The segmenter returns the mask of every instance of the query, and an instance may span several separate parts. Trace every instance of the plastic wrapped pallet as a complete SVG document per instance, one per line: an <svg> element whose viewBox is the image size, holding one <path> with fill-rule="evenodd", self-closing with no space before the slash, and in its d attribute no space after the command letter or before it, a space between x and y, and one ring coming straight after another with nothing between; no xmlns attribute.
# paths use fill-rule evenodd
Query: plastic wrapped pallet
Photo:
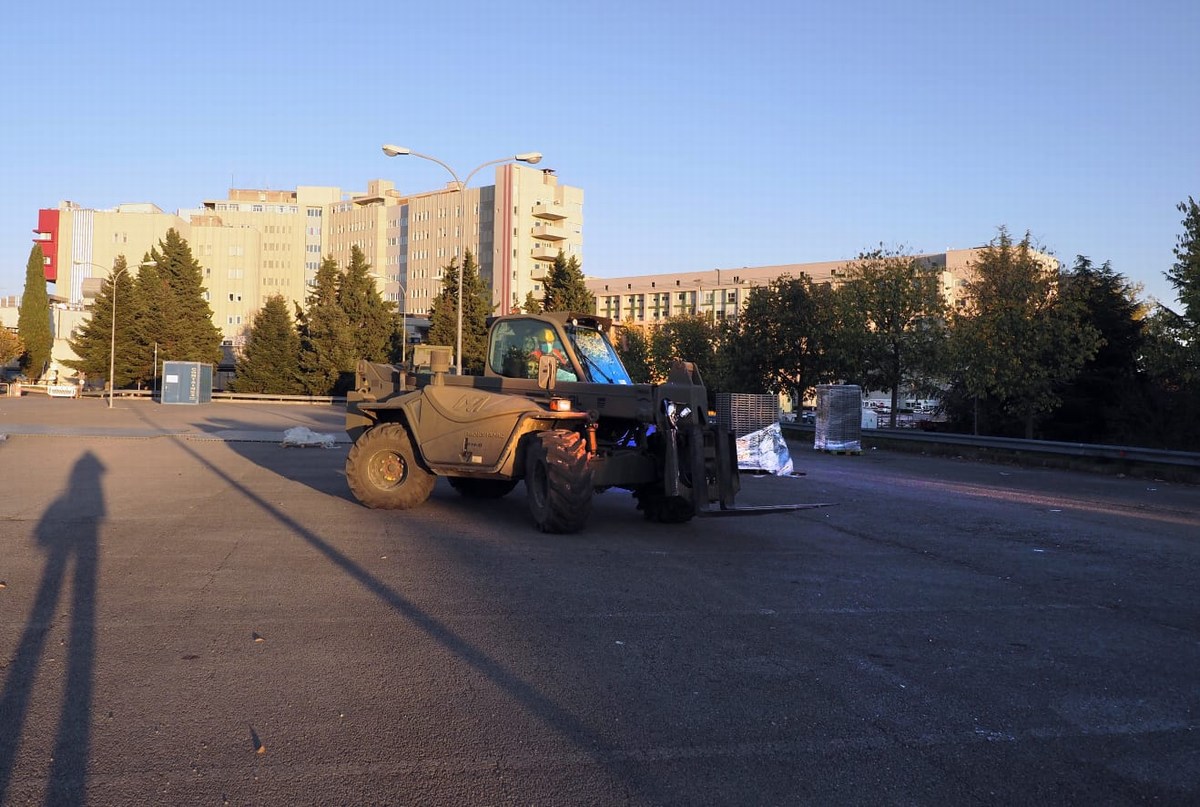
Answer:
<svg viewBox="0 0 1200 807"><path fill-rule="evenodd" d="M817 385L814 449L823 451L857 453L861 452L861 388L856 385Z"/></svg>
<svg viewBox="0 0 1200 807"><path fill-rule="evenodd" d="M785 438L778 423L774 423L767 427L736 439L737 460L739 469L762 472L783 476L792 474L794 469Z"/></svg>

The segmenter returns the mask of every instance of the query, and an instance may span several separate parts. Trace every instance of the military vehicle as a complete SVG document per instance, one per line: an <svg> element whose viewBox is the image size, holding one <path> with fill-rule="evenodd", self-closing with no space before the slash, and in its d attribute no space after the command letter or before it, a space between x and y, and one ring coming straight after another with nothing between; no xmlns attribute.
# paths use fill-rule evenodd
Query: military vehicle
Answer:
<svg viewBox="0 0 1200 807"><path fill-rule="evenodd" d="M574 533L586 525L594 493L612 488L628 490L648 521L683 524L697 515L774 512L812 506L799 504L740 509L733 504L740 485L734 437L709 414L707 391L695 365L677 360L662 384L634 384L612 344L613 322L606 318L577 312L505 315L491 321L484 374L472 376L449 374L450 348L429 348L428 365L407 367L359 361L354 389L347 394L346 430L354 442L345 464L351 493L367 507L400 510L416 507L428 498L439 475L464 497L502 498L524 479L529 509L536 527L550 533Z"/></svg>

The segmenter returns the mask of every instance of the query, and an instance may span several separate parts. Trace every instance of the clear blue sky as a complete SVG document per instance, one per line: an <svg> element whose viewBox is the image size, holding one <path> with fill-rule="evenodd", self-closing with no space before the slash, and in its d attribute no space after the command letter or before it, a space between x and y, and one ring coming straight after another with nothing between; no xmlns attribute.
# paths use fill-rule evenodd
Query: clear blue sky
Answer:
<svg viewBox="0 0 1200 807"><path fill-rule="evenodd" d="M1082 253L1145 285L1145 294L1169 301L1175 297L1164 278L1181 225L1176 203L1200 193L1200 3L1195 0L1070 0L734 3L705 0L573 2L317 3L305 0L189 3L64 1L52 9L22 2L6 10L0 36L0 83L5 120L0 178L0 295L21 293L37 210L68 199L90 208L145 201L170 211L224 195L230 186L290 189L301 183L363 190L369 178L388 178L406 191L439 187L448 177L431 162L384 158L379 145L391 141L438 157L464 173L484 161L520 151L539 150L563 182L585 189L584 271L599 276L845 259L881 243L922 252L976 246L991 240L1001 224L1018 236L1026 231L1067 263Z"/></svg>

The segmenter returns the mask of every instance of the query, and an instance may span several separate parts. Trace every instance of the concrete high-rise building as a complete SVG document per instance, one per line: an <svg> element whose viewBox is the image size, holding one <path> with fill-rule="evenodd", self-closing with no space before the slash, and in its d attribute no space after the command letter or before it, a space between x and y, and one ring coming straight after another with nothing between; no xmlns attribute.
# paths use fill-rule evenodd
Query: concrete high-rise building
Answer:
<svg viewBox="0 0 1200 807"><path fill-rule="evenodd" d="M298 186L295 190L231 189L225 199L205 200L199 207L168 214L151 204L123 204L107 210L88 209L69 201L39 212L35 237L46 256L45 278L54 285L54 294L71 305L84 305L100 279L106 278L116 257L123 254L134 273L143 256L173 227L186 239L201 267L208 300L227 347L239 346L256 311L275 293L302 305L322 259L330 255L341 268L349 263L352 246L360 247L383 295L415 319L425 316L442 286L442 269L469 248L475 256L498 313L506 313L530 291L540 296L545 269L560 251L582 259L583 190L559 184L554 171L513 164L496 166L494 186L460 189L454 185L417 193L400 193L389 180L372 180L364 193L344 193L338 187Z"/></svg>

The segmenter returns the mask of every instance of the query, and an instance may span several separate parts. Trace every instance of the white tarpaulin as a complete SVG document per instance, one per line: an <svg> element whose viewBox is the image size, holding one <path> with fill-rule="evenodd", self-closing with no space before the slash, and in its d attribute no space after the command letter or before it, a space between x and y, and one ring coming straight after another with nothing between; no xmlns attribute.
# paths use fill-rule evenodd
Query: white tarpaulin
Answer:
<svg viewBox="0 0 1200 807"><path fill-rule="evenodd" d="M744 470L756 470L784 476L793 474L793 464L779 423L774 423L769 426L736 439L738 468Z"/></svg>
<svg viewBox="0 0 1200 807"><path fill-rule="evenodd" d="M334 435L316 433L309 429L301 426L292 428L285 431L282 446L312 447L333 448L335 441Z"/></svg>

